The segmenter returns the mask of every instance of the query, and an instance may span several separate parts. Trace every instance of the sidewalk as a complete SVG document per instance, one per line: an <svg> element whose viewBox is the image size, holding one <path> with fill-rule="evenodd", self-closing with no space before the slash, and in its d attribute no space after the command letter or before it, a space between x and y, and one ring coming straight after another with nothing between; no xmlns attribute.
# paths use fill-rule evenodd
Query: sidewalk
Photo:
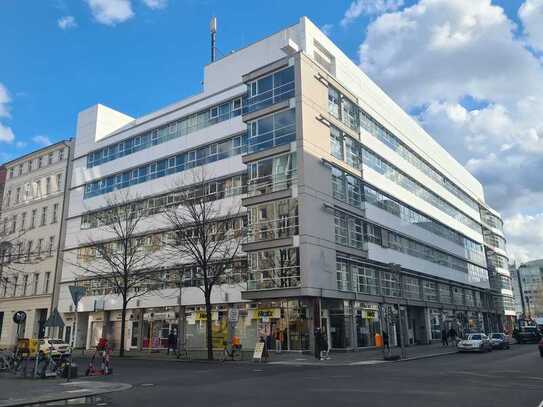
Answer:
<svg viewBox="0 0 543 407"><path fill-rule="evenodd" d="M65 400L83 399L88 402L93 400L98 395L130 389L132 386L128 384L95 380L80 380L76 379L68 383L64 380L56 379L25 379L4 373L0 375L0 407L13 406L25 406Z"/></svg>
<svg viewBox="0 0 543 407"><path fill-rule="evenodd" d="M318 361L312 354L297 352L285 352L277 353L271 350L269 364L284 365L316 365L329 366L372 365L384 363L389 363L383 357L383 350L380 348L373 348L354 351L330 352L330 360ZM184 357L178 359L172 354L168 355L165 351L152 353L148 351L130 351L125 353L125 359L164 360L183 362L207 362L207 354L205 350L190 351L188 360ZM406 348L407 356L407 360L412 360L452 354L457 352L455 346L443 347L440 342L428 345L413 345ZM242 360L236 360L236 363L241 363L252 362L253 351L244 351L242 354ZM223 351L214 351L215 362L221 362L223 358ZM390 353L393 355L400 355L400 348L396 347L391 349ZM88 351L87 357L91 354ZM230 360L226 363L233 363Z"/></svg>
<svg viewBox="0 0 543 407"><path fill-rule="evenodd" d="M312 355L307 354L279 353L271 352L270 364L287 365L304 365L327 366L345 366L368 365L373 365L385 363L390 363L390 361L384 360L382 348L373 348L356 351L330 352L330 360L318 360ZM454 346L444 347L440 344L435 343L427 345L414 345L406 347L407 359L402 360L414 360L433 357L453 354L458 352ZM400 348L391 348L391 355L400 355Z"/></svg>

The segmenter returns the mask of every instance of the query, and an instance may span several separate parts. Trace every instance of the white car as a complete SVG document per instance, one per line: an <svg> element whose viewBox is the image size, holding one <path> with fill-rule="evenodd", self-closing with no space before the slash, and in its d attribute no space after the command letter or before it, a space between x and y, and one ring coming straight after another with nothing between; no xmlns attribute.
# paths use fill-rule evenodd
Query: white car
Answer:
<svg viewBox="0 0 543 407"><path fill-rule="evenodd" d="M459 341L457 345L458 352L463 352L472 351L479 352L492 351L492 346L488 336L483 333L472 333L468 334L466 338Z"/></svg>
<svg viewBox="0 0 543 407"><path fill-rule="evenodd" d="M71 350L69 345L60 339L44 338L39 340L39 349L46 354L50 353L52 356L71 355Z"/></svg>

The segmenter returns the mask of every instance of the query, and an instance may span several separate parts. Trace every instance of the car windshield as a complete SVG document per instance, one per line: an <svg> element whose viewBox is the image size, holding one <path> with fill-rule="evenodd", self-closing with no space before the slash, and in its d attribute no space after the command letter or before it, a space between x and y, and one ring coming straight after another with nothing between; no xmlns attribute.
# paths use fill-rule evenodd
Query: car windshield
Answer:
<svg viewBox="0 0 543 407"><path fill-rule="evenodd" d="M492 334L491 337L493 339L503 339L503 338L502 334Z"/></svg>
<svg viewBox="0 0 543 407"><path fill-rule="evenodd" d="M468 340L481 340L482 338L480 334L472 334L474 335L469 335Z"/></svg>

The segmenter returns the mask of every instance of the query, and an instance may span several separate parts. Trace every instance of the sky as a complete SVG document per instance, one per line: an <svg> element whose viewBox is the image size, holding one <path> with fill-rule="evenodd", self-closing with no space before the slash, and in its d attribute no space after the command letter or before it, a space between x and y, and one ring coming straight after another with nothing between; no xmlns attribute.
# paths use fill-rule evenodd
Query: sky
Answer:
<svg viewBox="0 0 543 407"><path fill-rule="evenodd" d="M460 162L481 181L485 188L487 202L503 215L510 256L518 262L543 257L543 0L262 0L0 0L0 163L62 139L73 137L78 112L99 102L136 118L201 91L204 65L209 62L209 20L214 14L218 19L218 41L219 55L232 51L297 22L302 15L309 16L372 79L376 82Z"/></svg>

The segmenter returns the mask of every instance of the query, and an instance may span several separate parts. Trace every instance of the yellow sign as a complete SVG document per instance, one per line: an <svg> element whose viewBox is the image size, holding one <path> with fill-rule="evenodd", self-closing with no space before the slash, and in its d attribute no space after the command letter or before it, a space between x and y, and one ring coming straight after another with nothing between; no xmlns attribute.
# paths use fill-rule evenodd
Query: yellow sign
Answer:
<svg viewBox="0 0 543 407"><path fill-rule="evenodd" d="M258 309L253 311L253 318L251 319L273 318L280 318L281 313L279 308L260 308Z"/></svg>

